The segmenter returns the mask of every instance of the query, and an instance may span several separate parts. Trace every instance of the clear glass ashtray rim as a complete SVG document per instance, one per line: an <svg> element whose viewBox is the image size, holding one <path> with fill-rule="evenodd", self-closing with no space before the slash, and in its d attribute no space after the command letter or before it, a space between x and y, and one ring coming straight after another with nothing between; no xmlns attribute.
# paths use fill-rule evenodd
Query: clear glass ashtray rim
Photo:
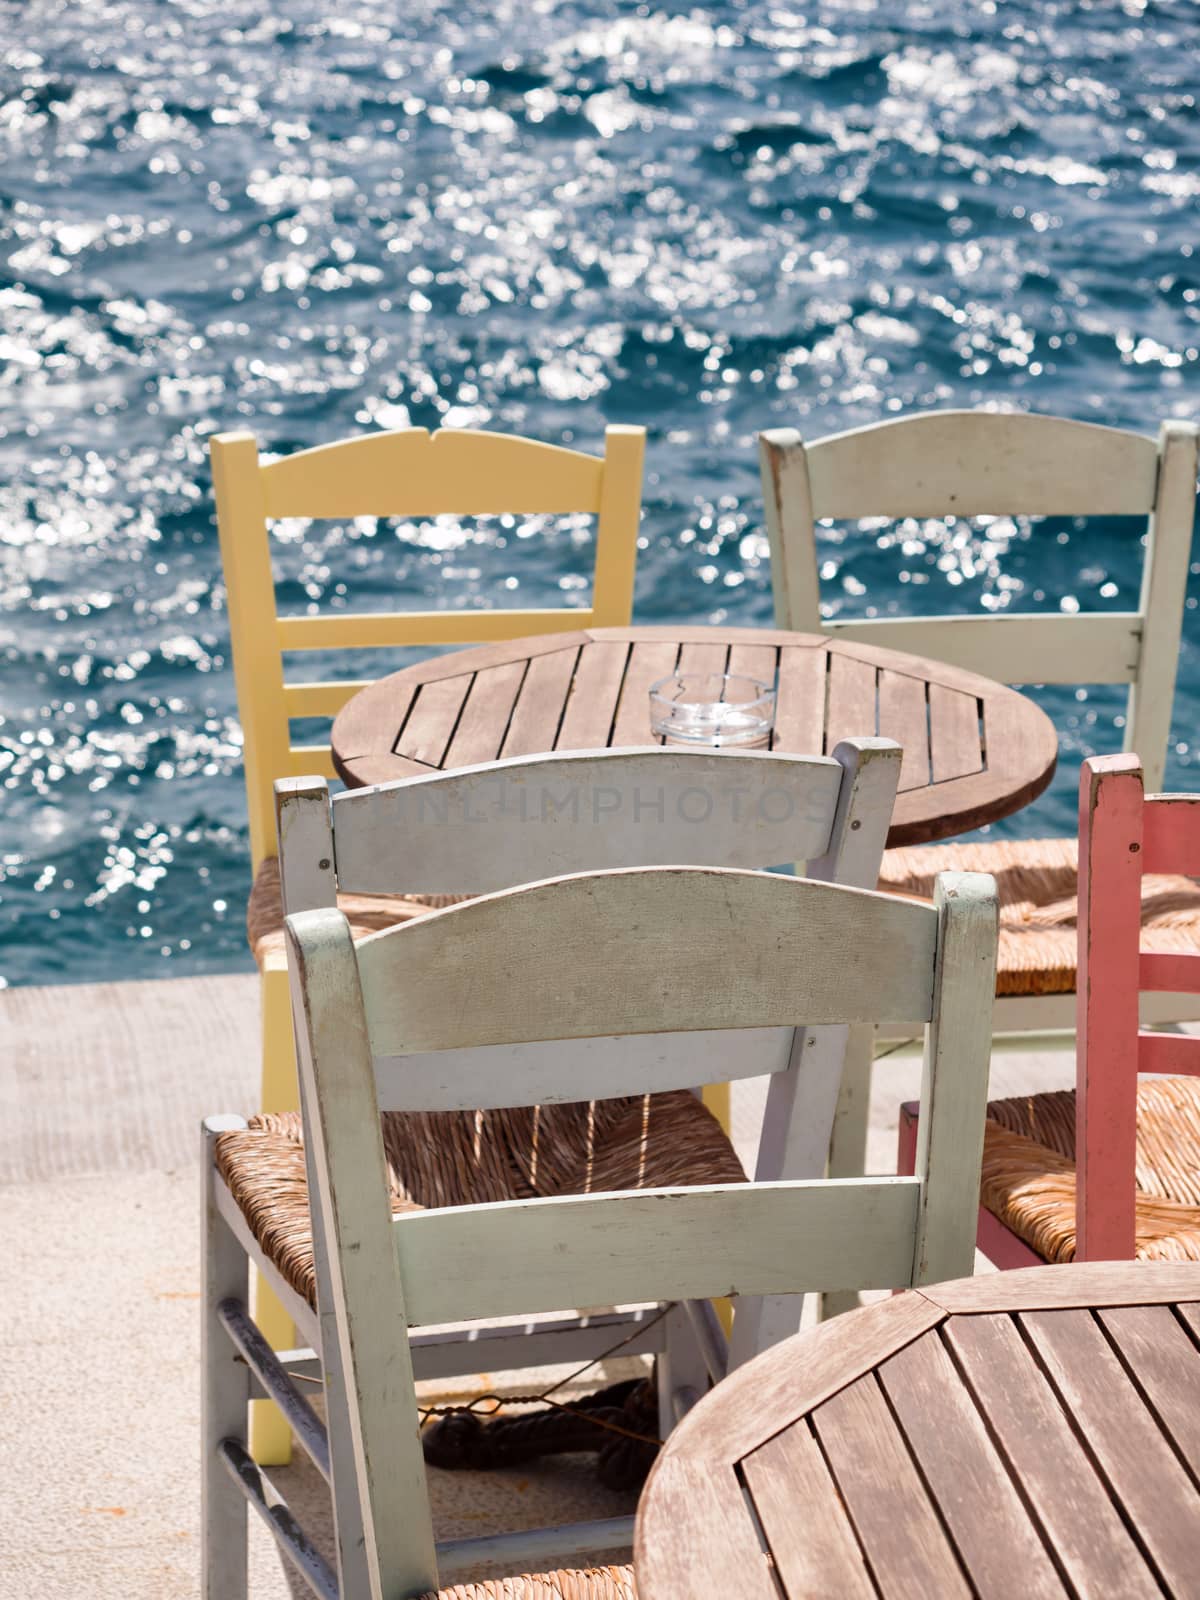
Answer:
<svg viewBox="0 0 1200 1600"><path fill-rule="evenodd" d="M750 674L676 671L658 680L649 687L651 731L664 737L684 738L689 742L712 744L750 742L771 733L774 727L777 693L775 685L754 677ZM662 692L674 685L686 686L688 678L746 685L754 692L746 698L735 700L690 699L669 698ZM744 722L740 729L721 734L722 725L735 718ZM716 714L721 707L727 708L725 715Z"/></svg>

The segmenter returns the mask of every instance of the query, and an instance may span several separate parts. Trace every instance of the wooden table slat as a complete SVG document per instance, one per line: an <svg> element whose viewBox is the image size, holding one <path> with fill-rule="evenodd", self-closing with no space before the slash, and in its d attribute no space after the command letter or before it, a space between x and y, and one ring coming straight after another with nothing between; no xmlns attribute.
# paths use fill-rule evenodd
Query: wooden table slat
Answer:
<svg viewBox="0 0 1200 1600"><path fill-rule="evenodd" d="M662 1586L673 1593L736 1597L740 1600L779 1600L779 1592L747 1501L731 1465L698 1464L662 1457L652 1472L653 1495L644 1499L644 1515L639 1517L635 1542L635 1568L640 1589ZM705 1527L707 1538L702 1546L691 1533L696 1526Z"/></svg>
<svg viewBox="0 0 1200 1600"><path fill-rule="evenodd" d="M795 1595L837 1595L840 1600L874 1600L878 1593L844 1505L805 1418L743 1459L742 1470L786 1594Z"/></svg>
<svg viewBox="0 0 1200 1600"><path fill-rule="evenodd" d="M772 743L772 748L797 753L823 754L827 687L828 653L823 649L785 647L779 651L779 660L775 734Z"/></svg>
<svg viewBox="0 0 1200 1600"><path fill-rule="evenodd" d="M1170 1592L1182 1595L1194 1592L1198 1569L1196 1489L1105 1337L1093 1313L1081 1309L1022 1313L1019 1320L1120 1503Z"/></svg>
<svg viewBox="0 0 1200 1600"><path fill-rule="evenodd" d="M666 642L634 643L627 665L614 724L612 742L614 747L646 745L658 741L650 730L649 692L651 685L674 672L679 651L675 644Z"/></svg>
<svg viewBox="0 0 1200 1600"><path fill-rule="evenodd" d="M511 718L501 752L505 758L537 754L553 749L579 655L577 646L553 653L548 653L530 660Z"/></svg>
<svg viewBox="0 0 1200 1600"><path fill-rule="evenodd" d="M879 672L878 726L901 744L903 755L899 788L903 791L924 787L930 783L930 744L929 721L925 681L885 669Z"/></svg>
<svg viewBox="0 0 1200 1600"><path fill-rule="evenodd" d="M869 663L847 655L830 652L825 753L831 753L841 739L851 737L876 735L878 726L878 709L877 668Z"/></svg>
<svg viewBox="0 0 1200 1600"><path fill-rule="evenodd" d="M1189 1334L1168 1306L1107 1308L1098 1313L1100 1321L1133 1373L1161 1428L1171 1438L1195 1480L1200 1484L1200 1378L1197 1371L1196 1350Z"/></svg>
<svg viewBox="0 0 1200 1600"><path fill-rule="evenodd" d="M1115 1262L1073 1263L1068 1271L1062 1265L1048 1265L974 1277L926 1287L916 1292L941 1309L952 1314L976 1312L1022 1311L1186 1302L1195 1301L1200 1287L1200 1268L1195 1262L1141 1262L1132 1274L1129 1263Z"/></svg>
<svg viewBox="0 0 1200 1600"><path fill-rule="evenodd" d="M439 768L455 729L461 709L473 681L473 674L466 674L424 683L413 704L394 748L396 754L430 767Z"/></svg>
<svg viewBox="0 0 1200 1600"><path fill-rule="evenodd" d="M932 682L929 686L929 735L932 779L935 784L981 771L984 763L977 695Z"/></svg>
<svg viewBox="0 0 1200 1600"><path fill-rule="evenodd" d="M562 750L607 748L631 645L622 641L607 641L582 651L554 749Z"/></svg>
<svg viewBox="0 0 1200 1600"><path fill-rule="evenodd" d="M817 1435L882 1595L889 1600L923 1600L932 1595L947 1600L971 1595L956 1556L885 1401L873 1373L855 1382L818 1408L812 1416Z"/></svg>
<svg viewBox="0 0 1200 1600"><path fill-rule="evenodd" d="M1030 1521L1006 1466L987 1433L985 1422L935 1331L914 1342L879 1367L879 1379L981 1600L1009 1600L1013 1565L1020 1566L1022 1595L1032 1600L1058 1600L1067 1593L1044 1544Z"/></svg>
<svg viewBox="0 0 1200 1600"><path fill-rule="evenodd" d="M458 724L443 761L446 767L466 766L493 761L498 756L518 692L528 669L526 662L517 662L486 669L477 673L467 696Z"/></svg>
<svg viewBox="0 0 1200 1600"><path fill-rule="evenodd" d="M1059 1556L1068 1577L1081 1594L1115 1594L1131 1600L1150 1600L1161 1593L1102 1481L1096 1473L1055 1394L1020 1335L1011 1316L1001 1313L954 1317L943 1324L945 1338L1016 1479Z"/></svg>
<svg viewBox="0 0 1200 1600"><path fill-rule="evenodd" d="M894 1297L871 1308L871 1321L842 1317L825 1322L805 1337L805 1362L798 1372L790 1360L787 1342L729 1375L720 1387L725 1403L721 1408L698 1406L683 1421L673 1438L695 1458L738 1461L779 1432L800 1411L815 1407L867 1372L878 1361L900 1349L942 1320L942 1312L915 1293Z"/></svg>

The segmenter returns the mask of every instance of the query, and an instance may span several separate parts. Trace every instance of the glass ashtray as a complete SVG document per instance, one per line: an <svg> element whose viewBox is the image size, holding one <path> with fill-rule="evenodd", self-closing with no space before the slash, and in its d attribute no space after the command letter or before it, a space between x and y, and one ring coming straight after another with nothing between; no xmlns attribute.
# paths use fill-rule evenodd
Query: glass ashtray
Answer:
<svg viewBox="0 0 1200 1600"><path fill-rule="evenodd" d="M654 734L662 736L667 742L714 747L768 745L775 718L776 691L773 686L748 676L698 672L677 672L654 683L649 690L651 728Z"/></svg>

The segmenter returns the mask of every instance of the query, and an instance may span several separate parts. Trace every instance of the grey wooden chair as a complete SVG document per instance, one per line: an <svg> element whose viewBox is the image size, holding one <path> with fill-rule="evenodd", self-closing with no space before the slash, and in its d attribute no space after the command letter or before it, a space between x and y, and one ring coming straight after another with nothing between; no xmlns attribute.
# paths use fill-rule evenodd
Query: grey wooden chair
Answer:
<svg viewBox="0 0 1200 1600"><path fill-rule="evenodd" d="M369 937L373 899L406 884L413 893L453 897L583 868L656 865L682 860L723 867L760 866L800 858L815 879L872 885L886 837L900 764L900 748L885 740L846 741L830 758L660 749L574 753L497 763L334 796L320 779L287 780L276 785L283 891L289 912L341 905L357 938ZM474 1105L440 1109L394 1080L384 1105L396 1205L484 1204L536 1193L572 1192L602 1169L611 1187L735 1180L744 1176L726 1136L688 1089L705 1081L774 1073L756 1176L774 1178L821 1175L846 1041L845 1027L656 1036L651 1054L674 1075L670 1090L653 1098L649 1123L631 1112L644 1088L639 1055L610 1080L627 1099L601 1107L543 1104L539 1111L490 1109L481 1136ZM323 1345L300 1115L259 1115L245 1128L222 1126L211 1145L213 1202L292 1318L307 1349L274 1360L272 1384L255 1392L285 1395L289 1368L315 1373ZM517 1336L509 1325L414 1335L414 1362L424 1378L594 1357L630 1333L638 1348L658 1351L662 1416L671 1421L685 1396L708 1385L703 1349L715 1339L710 1307L697 1304L655 1323L654 1315L533 1318ZM499 1080L569 1060L613 1053L602 1041L576 1041L492 1053ZM777 1335L794 1330L800 1311L792 1299L761 1311ZM262 1339L248 1320L237 1336L244 1343ZM535 1140L543 1158L535 1180L529 1168ZM793 1057L804 1073L779 1071Z"/></svg>
<svg viewBox="0 0 1200 1600"><path fill-rule="evenodd" d="M245 1500L266 1515L280 1544L319 1595L393 1600L434 1594L444 1579L485 1562L520 1566L628 1543L632 1519L435 1545L417 1419L413 1328L443 1322L663 1298L683 1303L734 1291L757 1297L759 1316L735 1321L732 1362L759 1347L763 1305L809 1287L897 1288L969 1273L973 1258L996 948L995 884L985 876L947 875L932 905L778 874L663 866L573 875L486 896L354 944L345 915L329 907L287 918L310 1171L328 1432L244 1332L245 1222L212 1178L206 1287L206 1594L236 1600L245 1593ZM789 1033L802 1018L839 1026L918 1016L929 1022L916 1176L673 1186L393 1213L379 1109L399 1099L445 1109L493 1104L578 1102L638 1088L662 1092L729 1066L720 1053L701 1048L690 1062L661 1041ZM302 1441L333 1480L339 1576L314 1552L244 1448L244 1412L254 1379L279 1391ZM473 1595L633 1596L633 1573L620 1565L478 1584ZM805 1056L770 1051L779 1078L802 1079Z"/></svg>

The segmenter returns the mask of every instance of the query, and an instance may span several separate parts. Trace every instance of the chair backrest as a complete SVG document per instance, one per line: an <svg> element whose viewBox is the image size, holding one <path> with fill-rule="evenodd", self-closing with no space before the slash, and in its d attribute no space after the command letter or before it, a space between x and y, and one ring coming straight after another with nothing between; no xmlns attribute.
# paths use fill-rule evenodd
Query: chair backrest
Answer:
<svg viewBox="0 0 1200 1600"><path fill-rule="evenodd" d="M1199 429L1193 423L1167 421L1155 441L1133 432L1041 415L948 410L911 415L806 443L794 429L763 433L760 452L777 621L785 628L826 631L943 660L1004 682L1130 685L1125 748L1140 751L1153 788L1161 784L1168 743L1195 507ZM1075 615L1013 614L822 620L815 526L821 518L978 516L985 515L1145 515L1150 519L1138 610Z"/></svg>
<svg viewBox="0 0 1200 1600"><path fill-rule="evenodd" d="M971 1271L986 1097L997 923L994 881L982 875L943 875L932 904L779 875L669 866L554 879L485 897L353 943L344 915L327 907L287 918L293 1001L317 1210L317 1233L335 1313L374 1596L407 1597L438 1585L406 1330L412 1324L634 1301L907 1286ZM401 1052L430 1100L441 1100L439 1062L471 1050L477 1062L468 1104L579 1100L626 1092L561 1046L531 1080L502 1056L490 1072L485 1051L643 1032L700 1032L876 1022L895 1017L928 1021L916 1176L731 1185L584 1195L425 1211L391 1219L377 1089ZM640 1090L669 1088L671 1075L646 1059ZM724 1076L729 1064L714 1055L699 1075Z"/></svg>
<svg viewBox="0 0 1200 1600"><path fill-rule="evenodd" d="M1200 1037L1139 1027L1139 992L1200 993L1200 952L1186 949L1150 951L1142 949L1142 875L1165 874L1200 877L1200 795L1145 795L1143 770L1135 754L1086 759L1082 767L1079 800L1079 852L1076 1146L1077 1226L1076 1260L1132 1259L1135 1254L1137 1073L1200 1075Z"/></svg>
<svg viewBox="0 0 1200 1600"><path fill-rule="evenodd" d="M759 751L703 751L653 747L520 758L330 795L322 779L285 780L275 785L284 911L336 905L336 893L483 894L566 873L679 863L730 868L760 868L800 861L813 878L873 889L879 876L903 754L894 741L872 738L843 741L831 757L799 757ZM723 1035L657 1032L640 1052L623 1039L584 1038L569 1046L515 1051L480 1082L476 1050L444 1054L439 1063L439 1101L429 1102L430 1087L407 1059L393 1064L381 1091L385 1110L465 1109L496 1104L518 1070L535 1100L555 1098L543 1068L553 1069L563 1049L628 1092L640 1092L649 1053L677 1087L695 1087L700 1055L723 1061L726 1079L764 1075L787 1063L794 1045L792 1028L753 1029L736 1042ZM830 1120L843 1052L836 1047L824 1069ZM816 1079L807 1090L815 1119Z"/></svg>
<svg viewBox="0 0 1200 1600"><path fill-rule="evenodd" d="M869 737L842 741L830 757L736 750L713 751L658 747L572 752L514 758L330 795L323 778L284 779L274 784L284 912L336 904L336 893L478 894L553 875L609 868L683 863L760 869L800 861L812 877L874 888L895 801L902 751L892 740Z"/></svg>
<svg viewBox="0 0 1200 1600"><path fill-rule="evenodd" d="M316 770L334 776L329 747L294 747L288 719L334 715L363 684L355 681L285 684L281 652L476 643L586 626L627 626L631 615L641 497L644 428L612 425L606 431L603 459L527 438L482 432L414 429L354 437L264 463L252 433L216 435L210 447L245 763L254 866L273 850L272 782L278 778ZM591 607L579 609L478 610L278 616L271 568L268 524L274 519L506 514L593 513L597 518Z"/></svg>

